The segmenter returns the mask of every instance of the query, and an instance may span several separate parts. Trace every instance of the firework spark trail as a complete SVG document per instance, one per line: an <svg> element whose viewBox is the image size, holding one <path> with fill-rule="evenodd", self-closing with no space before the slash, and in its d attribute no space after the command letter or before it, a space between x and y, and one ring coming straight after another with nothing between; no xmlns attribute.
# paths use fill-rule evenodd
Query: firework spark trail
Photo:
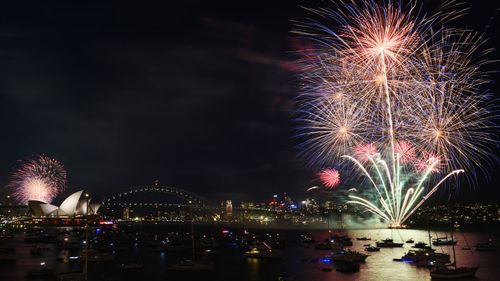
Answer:
<svg viewBox="0 0 500 281"><path fill-rule="evenodd" d="M354 164L346 168L358 168L379 196L380 207L359 196L350 195L351 203L364 206L368 210L395 225L401 224L450 177L468 169L471 178L476 170L497 159L488 148L498 143L495 139L496 128L492 120L498 117L490 98L481 88L488 82L486 73L480 71L481 66L489 62L483 58L491 49L480 50L485 40L481 36L471 31L448 28L446 22L463 14L464 9L451 2L445 2L442 10L431 16L418 14L422 9L416 4L404 5L398 2L353 1L342 2L337 9L306 9L320 19L297 23L295 33L311 39L318 44L315 50L309 50L300 62L303 68L302 83L297 120L300 124L297 135L302 141L302 152L312 165L330 165L335 161L343 158ZM426 189L437 175L444 176L431 190ZM324 21L333 23L337 31L324 24Z"/></svg>
<svg viewBox="0 0 500 281"><path fill-rule="evenodd" d="M14 198L22 203L26 203L30 200L36 200L50 203L54 197L65 189L66 183L66 172L60 162L56 160L43 155L39 155L28 160L21 164L20 167L13 172L8 186L12 191Z"/></svg>

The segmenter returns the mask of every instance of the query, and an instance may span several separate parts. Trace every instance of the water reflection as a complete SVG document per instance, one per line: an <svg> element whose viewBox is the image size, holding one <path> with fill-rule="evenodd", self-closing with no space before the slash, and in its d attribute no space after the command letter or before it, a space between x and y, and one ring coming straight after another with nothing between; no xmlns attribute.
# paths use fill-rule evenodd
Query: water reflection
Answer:
<svg viewBox="0 0 500 281"><path fill-rule="evenodd" d="M115 261L104 263L91 263L89 268L91 280L173 280L209 280L214 277L220 280L255 281L277 281L280 275L299 281L315 280L319 281L344 280L430 280L429 271L411 264L393 261L394 258L400 258L411 248L411 244L404 244L402 248L383 248L378 252L364 252L365 244L374 244L378 240L392 237L395 242L404 242L410 238L417 242L422 241L429 244L428 232L424 230L403 229L403 230L376 229L372 230L352 230L347 233L353 240L352 250L370 254L366 261L361 265L360 272L349 274L333 271L321 271L323 267L331 265L322 258L328 255L329 251L316 250L313 245L302 244L299 240L300 234L307 234L319 242L328 237L328 232L324 230L281 230L277 231L265 230L253 230L254 233L279 232L286 242L284 261L272 260L246 259L238 248L231 244L223 248L216 258L216 266L212 273L171 273L167 268L186 254L160 252L131 245L126 249L116 253ZM54 244L41 244L45 249L39 257L30 254L31 244L23 242L23 234L16 236L11 246L15 248L16 263L8 265L0 264L0 280L25 280L27 271L37 268L43 261L49 267L59 272L81 270L82 263L62 262L61 258L79 254L78 250L57 248ZM480 268L477 274L478 280L496 280L500 273L500 252L477 252L474 248L476 243L492 241L500 242L498 232L464 232L455 233L455 237L458 241L455 248L458 266L473 266L479 264ZM128 259L140 259L144 265L144 269L132 273L121 270L120 263ZM452 254L452 246L435 247L437 252ZM447 236L445 231L431 231L432 238ZM208 227L198 231L207 233L218 231ZM355 237L371 237L366 241L357 241ZM159 234L165 230L158 229ZM463 250L469 248L473 250Z"/></svg>

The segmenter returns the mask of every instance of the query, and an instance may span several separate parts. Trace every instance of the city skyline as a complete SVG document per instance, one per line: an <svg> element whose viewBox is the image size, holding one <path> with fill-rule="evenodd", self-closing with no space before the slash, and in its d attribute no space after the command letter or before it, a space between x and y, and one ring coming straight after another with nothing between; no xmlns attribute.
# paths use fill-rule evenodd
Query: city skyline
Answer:
<svg viewBox="0 0 500 281"><path fill-rule="evenodd" d="M119 7L95 1L83 4L67 3L63 6L31 6L26 11L21 4L5 4L4 11L9 11L3 20L5 58L2 70L4 81L2 117L4 132L2 158L0 162L0 185L5 186L17 161L40 153L58 159L66 167L68 179L67 192L83 188L95 193L109 193L133 186L151 184L158 179L161 184L182 188L217 199L232 198L239 200L264 198L271 193L287 192L295 196L302 196L306 189L319 183L315 170L307 169L298 157L294 145L293 100L297 93L296 69L293 52L304 47L304 42L288 33L292 28L291 19L299 18L304 14L298 3L277 4L249 3L246 10L222 3L211 5L193 2L172 6L161 4L138 6L123 4ZM457 23L487 33L489 47L498 47L498 19L494 19L496 4L492 1L487 3L466 3L470 8L470 15ZM493 169L490 181L480 179L475 187L463 187L459 194L460 200L497 202L499 177ZM491 93L498 98L498 74L492 74ZM493 52L492 59L498 58L498 52Z"/></svg>

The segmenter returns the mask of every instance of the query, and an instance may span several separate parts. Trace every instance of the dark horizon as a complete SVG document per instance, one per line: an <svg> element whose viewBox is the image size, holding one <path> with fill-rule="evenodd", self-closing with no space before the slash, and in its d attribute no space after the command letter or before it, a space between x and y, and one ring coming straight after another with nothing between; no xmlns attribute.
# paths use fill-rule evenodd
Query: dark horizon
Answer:
<svg viewBox="0 0 500 281"><path fill-rule="evenodd" d="M293 100L297 94L297 76L293 52L301 47L301 41L289 34L294 24L290 21L306 15L300 5L312 7L325 6L329 2L281 1L270 4L263 1L206 3L202 1L183 1L179 3L116 3L99 1L39 3L33 0L2 3L0 29L2 51L0 69L2 85L1 108L3 134L0 164L0 185L5 186L17 161L36 154L43 154L58 159L65 166L68 176L67 194L80 189L85 189L99 196L133 186L153 184L157 179L160 184L182 188L214 199L265 200L273 194L286 192L295 197L305 197L305 189L316 184L315 171L308 169L294 148ZM469 1L470 13L456 23L485 33L489 39L488 47L498 48L500 37L498 16L498 4L494 1ZM481 179L475 187L462 187L458 201L498 203L500 178L498 162L489 171L490 180ZM498 100L500 75L493 72L489 89ZM444 202L446 197L443 193L434 200ZM496 50L489 58L500 58Z"/></svg>

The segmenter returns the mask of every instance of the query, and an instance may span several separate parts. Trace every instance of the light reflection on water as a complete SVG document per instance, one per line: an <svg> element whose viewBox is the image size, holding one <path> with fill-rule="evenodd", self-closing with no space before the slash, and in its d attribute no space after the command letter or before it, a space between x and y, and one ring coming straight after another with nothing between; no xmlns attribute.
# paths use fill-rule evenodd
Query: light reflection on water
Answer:
<svg viewBox="0 0 500 281"><path fill-rule="evenodd" d="M132 247L127 253L119 254L115 262L103 264L91 264L90 268L91 280L217 280L258 281L275 281L280 276L287 276L297 281L304 281L359 280L363 281L380 280L430 280L428 269L417 268L413 265L405 263L392 261L393 258L399 258L412 247L406 243L403 248L384 248L379 252L367 253L371 256L361 266L360 273L346 274L334 271L326 272L320 270L326 264L316 260L328 255L329 251L315 251L314 246L304 247L298 240L299 234L306 233L314 237L318 242L328 237L328 232L323 230L279 230L275 231L259 229L258 233L279 232L286 240L286 255L284 261L247 259L234 247L228 247L217 257L215 271L208 273L173 273L168 271L168 266L176 262L180 256ZM475 244L479 242L487 242L490 238L496 243L500 242L500 237L496 234L487 231L481 232L455 232L455 237L458 241L456 248L457 261L459 266L473 266L479 264L480 268L477 274L478 280L499 280L500 272L500 251L494 252L480 252L461 249L467 247L474 249ZM58 271L68 271L81 269L81 264L68 264L55 260L62 255L77 255L74 250L56 250L52 244L46 244L51 249L44 251L43 257L34 257L29 254L29 250L32 244L23 243L23 236L18 236L14 245L16 250L17 263L10 265L0 265L0 280L4 281L13 280L25 280L26 271L36 268L43 262ZM403 229L403 230L376 229L372 230L351 230L347 232L353 240L354 244L351 249L364 252L364 244L374 244L376 240L392 238L397 242L413 238L415 242L422 241L428 243L428 232L424 230ZM144 270L137 272L122 272L119 268L120 262L131 258L140 258L144 265ZM452 246L437 247L437 251L452 254ZM445 236L446 232L438 231L431 231L432 238ZM371 237L372 241L356 241L356 237ZM214 229L206 228L207 232Z"/></svg>

